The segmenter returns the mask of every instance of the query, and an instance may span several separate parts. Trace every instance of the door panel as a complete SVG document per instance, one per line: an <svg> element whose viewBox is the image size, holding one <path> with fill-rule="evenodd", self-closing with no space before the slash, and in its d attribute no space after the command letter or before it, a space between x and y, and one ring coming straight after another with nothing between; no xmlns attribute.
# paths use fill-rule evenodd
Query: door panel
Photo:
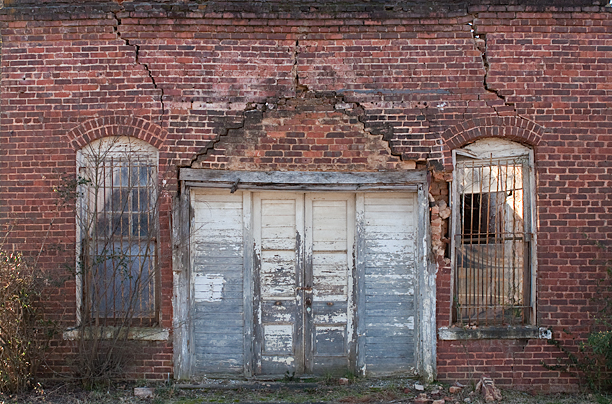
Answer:
<svg viewBox="0 0 612 404"><path fill-rule="evenodd" d="M362 342L363 346L360 368L367 369L368 373L382 375L413 370L415 365L414 347L415 343L415 319L416 313L414 301L416 285L416 222L415 217L416 197L415 193L365 193L360 200L363 217L362 233L363 245L365 308L362 312L365 323L365 337Z"/></svg>
<svg viewBox="0 0 612 404"><path fill-rule="evenodd" d="M255 374L278 374L291 373L303 367L303 337L300 331L302 322L301 303L301 292L298 288L303 279L302 270L302 250L298 240L302 240L303 226L303 197L299 194L289 194L262 193L254 195L253 201L255 254L255 297L254 301L255 315Z"/></svg>
<svg viewBox="0 0 612 404"><path fill-rule="evenodd" d="M346 372L352 362L353 348L352 321L353 291L352 258L354 214L354 196L350 194L335 194L271 193L254 194L255 240L255 250L256 260L259 264L256 273L256 324L255 373L266 374L301 373Z"/></svg>
<svg viewBox="0 0 612 404"><path fill-rule="evenodd" d="M313 194L305 194L306 240L305 246L306 256L305 278L306 282L305 335L306 373L335 373L342 374L354 366L353 320L353 266L353 249L355 214L354 194Z"/></svg>
<svg viewBox="0 0 612 404"><path fill-rule="evenodd" d="M243 354L244 350L243 273L243 199L241 191L231 194L224 192L204 192L200 190L194 190L191 197L194 214L192 218L191 255L192 318L194 349L193 353L194 367L197 373L242 373L244 360Z"/></svg>

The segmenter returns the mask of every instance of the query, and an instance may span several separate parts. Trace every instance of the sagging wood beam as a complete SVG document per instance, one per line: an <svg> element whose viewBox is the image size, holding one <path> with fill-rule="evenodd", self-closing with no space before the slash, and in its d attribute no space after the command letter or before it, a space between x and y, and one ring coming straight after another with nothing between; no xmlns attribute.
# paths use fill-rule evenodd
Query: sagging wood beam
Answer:
<svg viewBox="0 0 612 404"><path fill-rule="evenodd" d="M233 192L239 189L261 189L304 190L312 191L319 190L353 191L382 190L416 190L417 184L426 182L426 171L382 172L361 172L351 173L329 172L279 171L239 171L181 168L180 173L180 180L185 181L185 185L194 187L227 188Z"/></svg>

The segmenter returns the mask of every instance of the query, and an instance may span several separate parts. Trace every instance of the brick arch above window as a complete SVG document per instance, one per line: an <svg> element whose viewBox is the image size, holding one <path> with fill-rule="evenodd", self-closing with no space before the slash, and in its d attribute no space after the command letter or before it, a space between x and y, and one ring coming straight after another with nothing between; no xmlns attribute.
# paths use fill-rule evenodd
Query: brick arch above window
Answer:
<svg viewBox="0 0 612 404"><path fill-rule="evenodd" d="M163 128L149 121L140 118L129 116L111 116L91 119L84 122L67 133L71 145L75 150L79 150L94 141L105 137L116 136L127 136L136 138L146 142L158 149L160 149L166 137L167 133Z"/></svg>
<svg viewBox="0 0 612 404"><path fill-rule="evenodd" d="M444 163L446 169L452 172L452 150L456 149L482 138L503 138L535 147L540 143L545 128L531 121L518 117L484 117L466 121L447 129L442 134L443 145Z"/></svg>

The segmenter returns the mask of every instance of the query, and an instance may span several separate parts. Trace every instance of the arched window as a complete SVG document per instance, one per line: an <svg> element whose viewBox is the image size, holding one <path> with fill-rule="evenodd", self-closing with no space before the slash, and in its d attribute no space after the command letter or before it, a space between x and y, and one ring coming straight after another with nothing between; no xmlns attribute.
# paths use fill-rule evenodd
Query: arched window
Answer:
<svg viewBox="0 0 612 404"><path fill-rule="evenodd" d="M529 325L533 319L534 300L533 289L535 264L534 245L535 216L533 182L533 153L528 147L503 139L492 138L479 140L453 152L454 168L452 201L453 211L453 261L454 269L453 322L467 325Z"/></svg>
<svg viewBox="0 0 612 404"><path fill-rule="evenodd" d="M157 178L158 152L154 147L140 140L129 137L108 137L94 141L78 153L79 212L77 216L81 247L79 266L82 293L81 308L81 321L85 324L113 324L119 321L139 322L144 325L157 321L158 284L156 251L158 230L157 219L158 203Z"/></svg>

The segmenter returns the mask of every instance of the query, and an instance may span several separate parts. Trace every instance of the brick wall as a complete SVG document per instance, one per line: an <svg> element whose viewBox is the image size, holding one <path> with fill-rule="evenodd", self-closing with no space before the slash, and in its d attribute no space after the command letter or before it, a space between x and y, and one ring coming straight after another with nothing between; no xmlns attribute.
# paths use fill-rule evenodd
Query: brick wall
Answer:
<svg viewBox="0 0 612 404"><path fill-rule="evenodd" d="M203 168L243 170L346 171L391 171L413 169L417 166L414 161L403 161L399 156L393 156L388 144L383 140L381 135L372 135L364 130L364 124L360 122L364 112L354 104L344 102L343 97L313 97L310 93L303 96L275 103L266 103L264 108L247 111L243 126L233 129L210 144L210 149L198 156L197 160L192 163L192 168Z"/></svg>
<svg viewBox="0 0 612 404"><path fill-rule="evenodd" d="M484 136L501 136L531 145L535 149L538 193L538 326L553 327L556 338L569 338L558 331L566 327L579 335L588 330L591 299L604 268L597 260L603 254L592 242L610 239L611 132L612 12L594 1L546 6L498 1L491 5L449 2L432 11L426 2L369 3L269 2L256 8L249 2L162 2L156 5L130 1L68 2L10 0L2 11L2 82L0 130L0 195L0 224L9 237L4 246L36 257L44 245L39 264L48 271L60 271L64 265L74 265L75 222L72 206L58 208L55 187L75 173L76 151L93 139L112 134L136 135L160 150L160 179L167 180L160 214L160 236L162 285L161 326L171 329L172 307L171 229L171 198L177 194L177 168L186 166L230 169L282 169L359 171L427 169L431 170L431 213L433 248L438 270L438 326L449 325L451 294L447 211L452 149ZM545 370L539 362L552 363L559 352L542 341L493 340L489 341L438 341L438 376L443 380L470 380L488 372L503 385L568 391L577 385L570 375ZM75 280L69 277L60 287L49 290L49 315L71 326L75 324ZM170 342L149 345L134 374L162 378L168 377ZM57 341L58 356L70 351L65 342ZM60 359L50 361L60 368Z"/></svg>

